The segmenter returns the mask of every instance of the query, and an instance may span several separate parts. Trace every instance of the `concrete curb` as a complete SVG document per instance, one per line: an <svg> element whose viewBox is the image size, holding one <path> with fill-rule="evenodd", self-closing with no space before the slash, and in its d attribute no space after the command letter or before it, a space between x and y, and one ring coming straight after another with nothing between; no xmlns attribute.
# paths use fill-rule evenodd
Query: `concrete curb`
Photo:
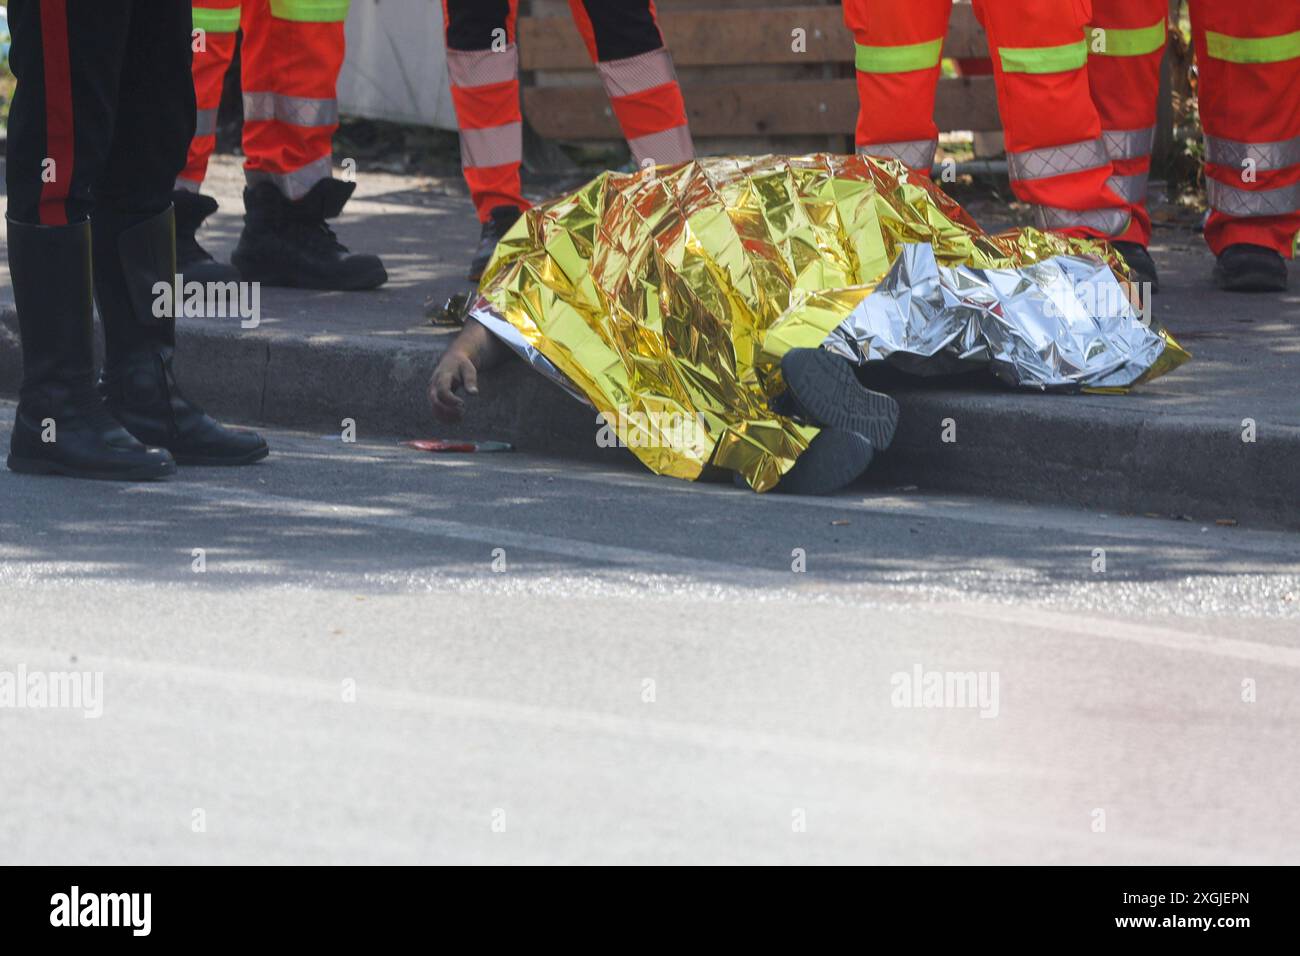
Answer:
<svg viewBox="0 0 1300 956"><path fill-rule="evenodd" d="M1257 526L1300 528L1300 428L1260 422L1257 442L1241 441L1241 421L1125 408L1119 399L1103 407L1077 397L1012 393L1001 389L945 390L909 387L895 392L903 412L894 446L872 466L870 485L915 485L922 488L1104 509L1111 512L1186 515L1205 522L1226 518ZM435 424L428 413L424 386L449 336L382 338L371 336L320 335L306 338L281 332L232 330L229 324L191 320L179 329L178 370L187 391L214 413L235 422L339 432L343 418L355 419L358 437L472 437L508 440L523 450L617 463L631 456L627 451L597 448L594 414L518 362L486 376L469 426L449 427ZM0 313L0 394L15 395L21 366L13 311ZM942 441L944 419L956 424L956 441Z"/></svg>

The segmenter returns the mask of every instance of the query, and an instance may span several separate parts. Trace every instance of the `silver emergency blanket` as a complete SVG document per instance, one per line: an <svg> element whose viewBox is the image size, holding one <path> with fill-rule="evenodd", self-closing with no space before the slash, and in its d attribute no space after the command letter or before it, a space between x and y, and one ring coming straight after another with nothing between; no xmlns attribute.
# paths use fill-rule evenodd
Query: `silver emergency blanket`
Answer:
<svg viewBox="0 0 1300 956"><path fill-rule="evenodd" d="M1149 373L1171 343L1139 315L1109 266L1097 259L1060 255L1012 269L980 269L964 265L940 266L929 243L905 245L887 276L823 342L823 346L858 363L883 360L913 375L936 375L986 367L1007 384L1019 387L1065 390L1127 388Z"/></svg>

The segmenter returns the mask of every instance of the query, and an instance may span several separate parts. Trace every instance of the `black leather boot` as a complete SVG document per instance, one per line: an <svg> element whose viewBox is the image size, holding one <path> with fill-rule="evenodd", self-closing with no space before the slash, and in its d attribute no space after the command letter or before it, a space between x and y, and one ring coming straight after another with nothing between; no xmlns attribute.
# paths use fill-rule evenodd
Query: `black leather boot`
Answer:
<svg viewBox="0 0 1300 956"><path fill-rule="evenodd" d="M297 202L288 200L272 182L262 182L244 190L245 226L231 260L244 280L261 282L268 285L327 290L356 291L376 288L388 280L381 259L374 255L350 253L338 240L326 221L338 217L356 185L331 178L319 182Z"/></svg>
<svg viewBox="0 0 1300 956"><path fill-rule="evenodd" d="M91 288L91 228L88 222L59 226L28 225L8 220L8 254L21 339L24 372L7 465L13 471L31 474L57 474L82 478L129 480L157 479L174 473L177 465L165 449L145 447L108 413L93 386L93 322Z"/></svg>
<svg viewBox="0 0 1300 956"><path fill-rule="evenodd" d="M170 316L175 304L168 292L164 308L158 308L153 289L161 281L172 287L175 266L173 209L143 219L96 212L94 219L94 288L105 332L106 364L98 388L113 415L138 439L168 449L180 465L244 465L263 459L269 450L264 440L254 432L227 429L182 394L174 375L175 322Z"/></svg>
<svg viewBox="0 0 1300 956"><path fill-rule="evenodd" d="M1285 292L1288 284L1288 273L1285 259L1273 249L1251 244L1240 243L1228 246L1218 255L1212 278L1218 287L1227 291L1250 292Z"/></svg>
<svg viewBox="0 0 1300 956"><path fill-rule="evenodd" d="M1152 294L1159 293L1159 281L1157 267L1146 246L1136 242L1122 241L1113 241L1112 245L1124 260L1138 282L1148 283Z"/></svg>
<svg viewBox="0 0 1300 956"><path fill-rule="evenodd" d="M172 198L175 211L177 271L182 275L184 281L211 282L237 282L241 276L234 266L219 262L197 242L196 234L205 219L218 209L217 201L212 197L179 189L173 191Z"/></svg>

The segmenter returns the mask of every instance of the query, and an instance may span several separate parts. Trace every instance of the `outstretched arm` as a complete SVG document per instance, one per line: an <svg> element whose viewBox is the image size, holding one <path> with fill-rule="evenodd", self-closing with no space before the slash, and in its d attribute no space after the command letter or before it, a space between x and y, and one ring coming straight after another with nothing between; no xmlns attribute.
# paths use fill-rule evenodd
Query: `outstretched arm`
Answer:
<svg viewBox="0 0 1300 956"><path fill-rule="evenodd" d="M434 416L440 421L451 423L460 421L463 416L465 401L456 392L462 389L468 395L478 395L477 373L501 363L510 353L509 348L475 320L469 319L436 366L428 387L428 394Z"/></svg>

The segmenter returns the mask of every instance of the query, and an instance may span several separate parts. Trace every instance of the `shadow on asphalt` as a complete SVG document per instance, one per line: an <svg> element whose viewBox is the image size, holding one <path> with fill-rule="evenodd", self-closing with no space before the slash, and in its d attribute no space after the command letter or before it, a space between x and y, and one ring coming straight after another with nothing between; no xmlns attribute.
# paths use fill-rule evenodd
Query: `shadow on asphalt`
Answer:
<svg viewBox="0 0 1300 956"><path fill-rule="evenodd" d="M842 498L804 500L650 476L624 451L597 467L512 455L450 458L384 445L345 446L335 440L273 437L273 459L249 469L187 469L164 486L137 486L0 474L0 552L11 578L131 579L208 588L237 588L304 582L327 588L420 587L422 582L495 577L494 583L560 576L659 577L727 587L791 589L812 594L829 585L916 585L1032 596L1066 587L1098 585L1094 549L1106 549L1106 586L1284 574L1300 571L1300 542L1254 547L1245 531L1060 509L1017 516L1005 506L975 499L931 499L913 492L860 486ZM510 575L491 574L492 551L499 543L509 554ZM204 548L208 572L196 575L191 568L194 548ZM897 510L863 510L884 497L906 500ZM806 554L806 573L791 574L794 549ZM7 447L10 406L4 406L0 447ZM629 549L638 555L625 560L601 548Z"/></svg>

